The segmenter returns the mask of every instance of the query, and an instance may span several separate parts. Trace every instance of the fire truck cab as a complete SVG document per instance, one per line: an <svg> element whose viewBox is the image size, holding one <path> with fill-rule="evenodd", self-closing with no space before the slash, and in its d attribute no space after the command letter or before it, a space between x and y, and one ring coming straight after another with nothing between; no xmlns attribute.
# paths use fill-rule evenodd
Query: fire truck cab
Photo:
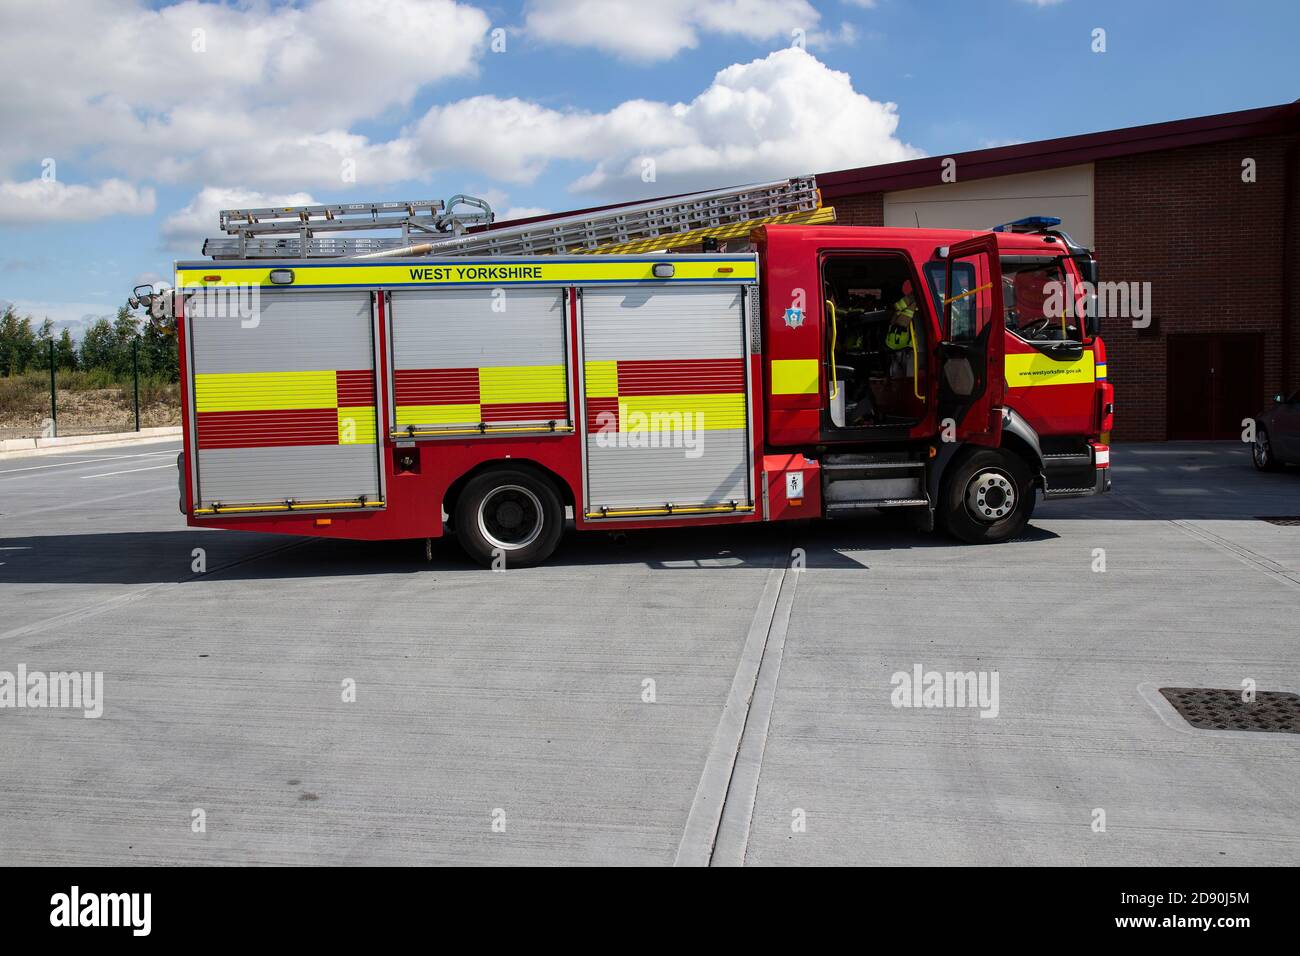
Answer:
<svg viewBox="0 0 1300 956"><path fill-rule="evenodd" d="M1000 542L1021 533L1037 498L1091 495L1109 490L1107 433L1113 408L1103 346L1086 306L1093 258L1046 222L1026 221L986 232L829 226L818 204L792 214L778 210L752 232L737 218L744 251L589 254L439 255L427 246L341 257L309 239L240 240L211 260L178 263L173 301L185 404L180 508L194 526L358 539L434 539L451 530L470 556L484 565L539 563L554 551L569 518L577 530L856 517L898 508L967 542ZM358 206L241 212L240 222L278 213L345 218ZM448 240L481 250L494 233Z"/></svg>
<svg viewBox="0 0 1300 956"><path fill-rule="evenodd" d="M1096 280L1093 258L1064 235L1029 220L1001 232L843 227L766 227L758 235L765 302L766 433L769 447L799 449L824 500L814 505L830 517L884 507L924 508L923 523L938 523L963 541L992 542L1017 535L1032 512L1036 490L1046 497L1077 497L1109 491L1109 447L1100 439L1111 427L1114 394L1106 380L1105 350L1089 311L1088 295Z"/></svg>

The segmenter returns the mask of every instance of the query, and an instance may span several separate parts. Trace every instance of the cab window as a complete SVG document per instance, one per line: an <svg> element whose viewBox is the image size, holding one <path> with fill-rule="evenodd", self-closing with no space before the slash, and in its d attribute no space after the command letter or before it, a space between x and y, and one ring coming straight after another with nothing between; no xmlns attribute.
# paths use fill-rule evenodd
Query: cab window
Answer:
<svg viewBox="0 0 1300 956"><path fill-rule="evenodd" d="M1029 342L1083 342L1083 331L1079 309L1073 304L1066 310L1067 287L1064 267L1059 259L1018 256L1003 256L1001 262L1003 281L1003 297L1006 328Z"/></svg>
<svg viewBox="0 0 1300 956"><path fill-rule="evenodd" d="M957 342L970 341L974 335L976 297L968 296L952 302L951 340ZM944 313L944 302L946 295L946 265L942 262L931 262L924 267L935 312L941 323ZM967 263L954 263L954 295L960 295L975 288L976 280L974 265Z"/></svg>

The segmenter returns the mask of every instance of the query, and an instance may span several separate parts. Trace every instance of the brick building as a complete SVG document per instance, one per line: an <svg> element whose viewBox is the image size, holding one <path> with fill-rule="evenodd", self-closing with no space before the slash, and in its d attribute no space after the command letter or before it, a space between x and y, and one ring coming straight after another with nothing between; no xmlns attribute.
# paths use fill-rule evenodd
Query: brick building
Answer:
<svg viewBox="0 0 1300 956"><path fill-rule="evenodd" d="M1276 393L1300 389L1300 184L1300 102L1279 106L882 165L817 174L825 201L843 224L981 228L1033 214L1057 215L1075 239L1097 251L1102 281L1150 282L1151 322L1137 330L1129 319L1104 319L1102 325L1117 402L1116 439L1237 438L1242 418L1258 410ZM955 180L942 181L946 160Z"/></svg>
<svg viewBox="0 0 1300 956"><path fill-rule="evenodd" d="M947 227L981 229L1030 215L1056 215L1074 239L1097 252L1101 282L1150 283L1150 324L1139 330L1126 318L1103 319L1102 327L1117 404L1114 437L1121 440L1228 439L1240 437L1242 419L1264 407L1274 394L1300 390L1300 101L1290 104L818 174L824 203L836 209L837 222L848 225ZM550 214L507 223L517 225L555 218ZM564 214L617 208L614 204ZM948 160L955 177L942 175Z"/></svg>

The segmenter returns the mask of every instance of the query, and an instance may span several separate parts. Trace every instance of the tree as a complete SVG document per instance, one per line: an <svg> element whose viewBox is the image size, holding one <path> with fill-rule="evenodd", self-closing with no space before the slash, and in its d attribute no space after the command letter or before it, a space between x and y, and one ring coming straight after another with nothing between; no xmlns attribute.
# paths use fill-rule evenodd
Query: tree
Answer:
<svg viewBox="0 0 1300 956"><path fill-rule="evenodd" d="M30 317L20 318L12 307L8 307L0 318L0 375L20 375L32 366L36 350L36 339Z"/></svg>
<svg viewBox="0 0 1300 956"><path fill-rule="evenodd" d="M78 360L79 367L85 370L90 370L104 368L111 369L114 364L115 338L113 325L105 316L94 321L84 334L79 351Z"/></svg>
<svg viewBox="0 0 1300 956"><path fill-rule="evenodd" d="M56 368L63 370L74 370L78 367L76 346L71 337L69 329L64 328L55 345Z"/></svg>
<svg viewBox="0 0 1300 956"><path fill-rule="evenodd" d="M125 305L118 309L112 328L112 350L111 367L118 379L130 376L132 372L134 343L140 335L138 321Z"/></svg>
<svg viewBox="0 0 1300 956"><path fill-rule="evenodd" d="M56 368L63 370L105 370L117 381L130 380L133 364L133 352L138 341L140 373L164 378L172 382L178 381L178 359L175 335L135 316L125 307L119 308L113 320L103 316L90 324L79 346L73 339L69 329L63 328L56 337L53 322L47 318L34 330L32 318L19 316L11 306L0 313L0 376L20 375L29 370L48 370L52 342Z"/></svg>
<svg viewBox="0 0 1300 956"><path fill-rule="evenodd" d="M171 382L178 382L178 356L177 343L174 334L160 329L151 322L147 322L144 327L141 344L141 372L165 378Z"/></svg>
<svg viewBox="0 0 1300 956"><path fill-rule="evenodd" d="M53 340L53 323L47 316L35 334L35 346L30 367L39 370L48 370L50 365L51 347Z"/></svg>

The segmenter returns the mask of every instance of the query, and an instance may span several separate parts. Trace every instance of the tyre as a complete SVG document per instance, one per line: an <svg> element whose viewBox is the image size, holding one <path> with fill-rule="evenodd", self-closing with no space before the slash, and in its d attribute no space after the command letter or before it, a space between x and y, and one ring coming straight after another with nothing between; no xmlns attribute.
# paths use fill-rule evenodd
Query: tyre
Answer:
<svg viewBox="0 0 1300 956"><path fill-rule="evenodd" d="M1022 532L1033 512L1036 494L1031 471L1021 457L1003 449L982 449L961 459L945 477L941 491L939 512L945 528L954 537L966 543L995 543L1013 538Z"/></svg>
<svg viewBox="0 0 1300 956"><path fill-rule="evenodd" d="M1252 460L1256 469L1262 471L1274 471L1279 469L1280 465L1275 455L1266 428L1257 425L1254 443L1252 445Z"/></svg>
<svg viewBox="0 0 1300 956"><path fill-rule="evenodd" d="M506 568L531 566L543 562L555 549L563 532L564 506L555 488L548 479L530 470L503 468L486 472L472 479L458 497L453 515L456 537L469 558L486 567L492 567L497 560L503 561Z"/></svg>

